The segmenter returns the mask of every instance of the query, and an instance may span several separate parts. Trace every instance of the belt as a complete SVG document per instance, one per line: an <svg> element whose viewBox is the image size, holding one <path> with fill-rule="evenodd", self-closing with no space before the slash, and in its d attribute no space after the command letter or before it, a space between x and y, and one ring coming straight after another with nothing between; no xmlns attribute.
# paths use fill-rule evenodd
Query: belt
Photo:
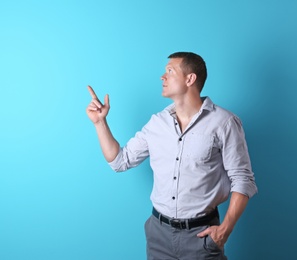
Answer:
<svg viewBox="0 0 297 260"><path fill-rule="evenodd" d="M200 226L204 226L209 225L211 221L215 218L219 218L219 213L217 208L213 211L207 215L195 218L185 219L181 219L169 218L165 216L160 213L153 207L153 209L152 214L162 222L166 223L172 227L179 229L189 229L194 228Z"/></svg>

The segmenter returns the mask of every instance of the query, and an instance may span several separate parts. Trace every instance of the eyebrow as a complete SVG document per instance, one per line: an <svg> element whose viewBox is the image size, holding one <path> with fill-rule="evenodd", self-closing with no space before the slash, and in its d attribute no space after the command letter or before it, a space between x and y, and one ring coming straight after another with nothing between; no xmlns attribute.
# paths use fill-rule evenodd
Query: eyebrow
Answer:
<svg viewBox="0 0 297 260"><path fill-rule="evenodd" d="M173 66L169 65L168 65L164 68L169 69L169 68L175 70L175 68Z"/></svg>

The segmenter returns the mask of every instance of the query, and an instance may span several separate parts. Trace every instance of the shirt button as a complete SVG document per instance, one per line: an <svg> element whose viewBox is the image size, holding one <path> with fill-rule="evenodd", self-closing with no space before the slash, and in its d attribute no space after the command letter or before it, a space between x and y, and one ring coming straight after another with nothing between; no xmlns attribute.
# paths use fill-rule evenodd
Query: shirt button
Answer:
<svg viewBox="0 0 297 260"><path fill-rule="evenodd" d="M175 197L173 195L172 199L175 200Z"/></svg>
<svg viewBox="0 0 297 260"><path fill-rule="evenodd" d="M179 159L177 156L176 160L178 161Z"/></svg>
<svg viewBox="0 0 297 260"><path fill-rule="evenodd" d="M175 175L173 179L176 180L177 178Z"/></svg>
<svg viewBox="0 0 297 260"><path fill-rule="evenodd" d="M182 138L179 138L179 141L182 141Z"/></svg>

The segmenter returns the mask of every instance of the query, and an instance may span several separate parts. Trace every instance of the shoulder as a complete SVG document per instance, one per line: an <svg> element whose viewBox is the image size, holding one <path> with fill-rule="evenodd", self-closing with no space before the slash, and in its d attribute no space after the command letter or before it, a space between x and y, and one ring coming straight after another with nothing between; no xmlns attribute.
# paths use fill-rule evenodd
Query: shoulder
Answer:
<svg viewBox="0 0 297 260"><path fill-rule="evenodd" d="M223 131L229 128L234 128L232 127L240 128L242 127L242 123L239 117L234 113L229 110L222 107L213 103L210 98L206 97L205 102L207 103L209 120L214 124L217 125L218 129L220 129L220 131Z"/></svg>
<svg viewBox="0 0 297 260"><path fill-rule="evenodd" d="M153 120L159 120L163 121L164 120L168 120L168 118L171 118L175 113L175 106L173 103L169 105L163 109L163 110L153 114L151 117L150 121Z"/></svg>
<svg viewBox="0 0 297 260"><path fill-rule="evenodd" d="M238 116L236 114L229 110L218 105L214 103L213 102L209 97L205 97L204 100L203 106L205 110L208 110L212 115L224 120L224 119L227 120L234 117L238 118Z"/></svg>
<svg viewBox="0 0 297 260"><path fill-rule="evenodd" d="M153 114L151 116L147 123L144 125L143 130L152 131L158 130L171 124L172 122L172 114L176 113L175 112L175 109L173 104L171 104L163 109L163 110Z"/></svg>

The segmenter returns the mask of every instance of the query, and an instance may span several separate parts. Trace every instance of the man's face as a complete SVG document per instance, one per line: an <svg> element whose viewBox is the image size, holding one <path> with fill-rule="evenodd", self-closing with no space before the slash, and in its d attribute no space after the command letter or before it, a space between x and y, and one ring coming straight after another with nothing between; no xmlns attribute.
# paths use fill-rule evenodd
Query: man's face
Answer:
<svg viewBox="0 0 297 260"><path fill-rule="evenodd" d="M180 65L181 65L182 59L183 58L171 58L165 68L165 72L161 77L162 82L163 80L163 88L162 95L169 98L173 99L185 93L187 89L186 82L186 77L183 72Z"/></svg>

